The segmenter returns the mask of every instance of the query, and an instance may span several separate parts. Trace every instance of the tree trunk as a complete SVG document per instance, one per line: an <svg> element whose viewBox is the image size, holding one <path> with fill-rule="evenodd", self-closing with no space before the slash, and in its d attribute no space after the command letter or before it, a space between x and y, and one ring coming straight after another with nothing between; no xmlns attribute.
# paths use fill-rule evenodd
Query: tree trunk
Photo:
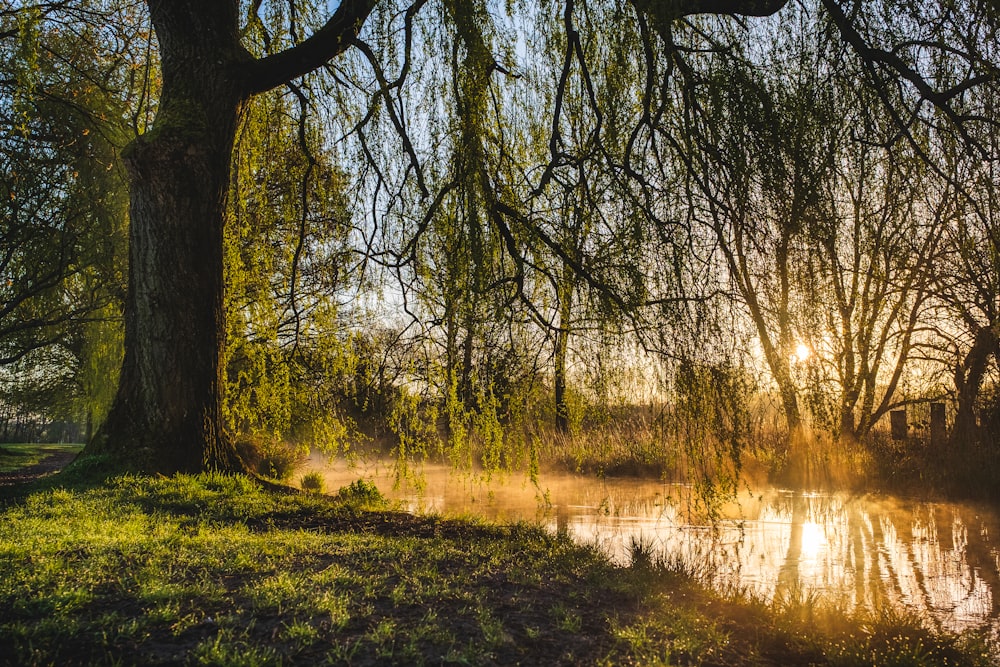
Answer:
<svg viewBox="0 0 1000 667"><path fill-rule="evenodd" d="M566 350L568 343L568 329L560 328L555 335L554 363L555 425L558 433L565 434L569 432L569 412L566 397L567 382L566 371Z"/></svg>
<svg viewBox="0 0 1000 667"><path fill-rule="evenodd" d="M564 265L559 297L559 328L555 331L554 352L554 380L555 424L557 432L561 434L567 434L570 430L569 408L566 394L567 388L567 358L572 312L572 301L575 276L570 266Z"/></svg>
<svg viewBox="0 0 1000 667"><path fill-rule="evenodd" d="M978 439L978 427L976 413L976 404L990 357L995 353L1000 342L992 327L984 327L977 334L972 347L962 362L956 369L955 382L957 397L957 409L952 439L959 445L966 445Z"/></svg>
<svg viewBox="0 0 1000 667"><path fill-rule="evenodd" d="M853 442L856 437L855 422L853 406L845 400L841 407L840 422L838 432L839 439L847 442Z"/></svg>
<svg viewBox="0 0 1000 667"><path fill-rule="evenodd" d="M125 161L130 179L130 272L125 314L125 353L118 391L107 420L88 446L89 453L110 453L133 469L167 473L210 469L233 470L243 466L224 430L221 415L225 352L225 318L223 295L223 231L231 155L235 133L246 96L232 69L249 58L237 39L237 2L173 0L149 3L161 50L163 88L153 131L137 139L126 152Z"/></svg>
<svg viewBox="0 0 1000 667"><path fill-rule="evenodd" d="M790 438L798 437L802 429L802 420L797 399L797 390L790 376L785 376L779 380L781 398L786 420L786 425L788 429Z"/></svg>
<svg viewBox="0 0 1000 667"><path fill-rule="evenodd" d="M853 389L841 391L840 410L840 420L838 432L838 436L842 441L849 442L855 442L859 439L858 426L855 415L855 409L858 399L859 392ZM854 383L853 372L849 377L849 382Z"/></svg>

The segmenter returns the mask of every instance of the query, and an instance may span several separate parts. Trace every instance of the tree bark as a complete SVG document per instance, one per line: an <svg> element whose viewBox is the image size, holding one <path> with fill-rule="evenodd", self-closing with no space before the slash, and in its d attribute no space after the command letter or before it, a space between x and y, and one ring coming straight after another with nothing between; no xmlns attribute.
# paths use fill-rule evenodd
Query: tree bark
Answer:
<svg viewBox="0 0 1000 667"><path fill-rule="evenodd" d="M555 426L558 433L566 434L570 431L569 411L566 394L567 386L566 356L568 344L569 333L564 324L555 334L554 357L554 390L555 412Z"/></svg>
<svg viewBox="0 0 1000 667"><path fill-rule="evenodd" d="M840 440L844 442L856 442L858 438L854 412L854 405L851 398L844 398L841 403L840 412L839 427L837 433Z"/></svg>
<svg viewBox="0 0 1000 667"><path fill-rule="evenodd" d="M225 313L223 303L223 233L231 154L246 94L232 70L250 58L238 42L236 2L149 2L161 49L163 88L153 131L137 139L126 152L125 161L130 180L130 273L125 315L125 354L118 392L108 418L88 447L90 452L109 452L133 468L162 472L241 469L242 465L223 429L221 407L224 385Z"/></svg>

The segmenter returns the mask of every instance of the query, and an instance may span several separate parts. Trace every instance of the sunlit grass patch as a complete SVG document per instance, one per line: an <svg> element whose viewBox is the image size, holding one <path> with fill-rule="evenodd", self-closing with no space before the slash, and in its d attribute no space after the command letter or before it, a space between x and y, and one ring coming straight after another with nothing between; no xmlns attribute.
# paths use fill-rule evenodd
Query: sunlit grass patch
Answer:
<svg viewBox="0 0 1000 667"><path fill-rule="evenodd" d="M904 665L918 667L961 665L994 665L996 657L990 651L986 638L972 632L963 638L951 633L932 630L921 618L886 607L880 607L874 610L858 613L849 617L848 627L840 631L839 636L831 642L828 652L830 664L839 667L850 667L866 665ZM824 625L839 624L834 615L827 615Z"/></svg>
<svg viewBox="0 0 1000 667"><path fill-rule="evenodd" d="M279 655L274 649L264 646L257 645L241 636L239 632L229 628L223 628L213 637L207 638L196 646L190 657L193 664L212 665L221 665L233 667L262 667L266 665L272 665L279 661Z"/></svg>
<svg viewBox="0 0 1000 667"><path fill-rule="evenodd" d="M690 608L679 607L674 609L664 609L665 616L656 619L646 618L616 630L616 635L622 642L627 654L632 656L638 664L653 665L700 664L719 654L729 644L729 635L704 615Z"/></svg>
<svg viewBox="0 0 1000 667"><path fill-rule="evenodd" d="M317 641L320 637L320 631L310 620L295 619L286 623L281 630L279 636L285 640L300 645L308 645Z"/></svg>
<svg viewBox="0 0 1000 667"><path fill-rule="evenodd" d="M338 626L343 626L349 618L349 599L346 593L338 593L337 589L339 582L333 577L316 576L307 571L276 571L247 582L240 592L248 599L252 608L257 612L269 612L281 615L286 612L306 612L312 615L322 615Z"/></svg>
<svg viewBox="0 0 1000 667"><path fill-rule="evenodd" d="M19 443L0 445L0 474L14 472L40 463L51 455L58 453L70 453L75 454L82 450L83 445L79 444L45 443Z"/></svg>

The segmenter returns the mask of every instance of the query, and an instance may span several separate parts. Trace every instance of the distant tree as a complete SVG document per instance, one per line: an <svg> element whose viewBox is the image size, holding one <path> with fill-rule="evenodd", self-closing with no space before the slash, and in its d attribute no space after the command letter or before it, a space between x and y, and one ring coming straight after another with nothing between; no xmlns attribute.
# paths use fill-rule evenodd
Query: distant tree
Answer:
<svg viewBox="0 0 1000 667"><path fill-rule="evenodd" d="M995 161L982 160L961 150L955 143L949 143L942 150L947 176L955 185L955 210L948 224L942 227L945 254L935 269L936 284L935 301L943 306L943 312L937 323L937 331L945 349L935 359L950 369L956 407L953 438L958 445L966 446L980 440L982 434L990 432L990 420L997 418L997 407L985 404L983 391L1000 380L994 369L1000 360L1000 180ZM1000 149L994 133L980 138L994 155ZM996 105L980 99L983 114L995 114Z"/></svg>
<svg viewBox="0 0 1000 667"><path fill-rule="evenodd" d="M813 324L808 339L813 350L813 407L832 415L833 431L851 441L863 438L888 411L904 406L908 397L901 395L901 382L925 338L934 286L934 267L939 258L942 235L952 213L953 193L947 184L929 174L929 168L904 145L878 146L877 133L886 131L885 124L871 117L871 106L857 105L843 112L844 126L860 128L858 137L844 143L837 155L837 164L822 191L819 215L811 222L809 232L811 253L803 287L807 294L804 321Z"/></svg>
<svg viewBox="0 0 1000 667"><path fill-rule="evenodd" d="M91 18L106 17L110 32L99 33L96 25L72 32L45 20L45 12L0 13L0 93L0 340L0 364L17 364L22 370L2 385L4 391L19 392L18 383L35 384L39 373L49 379L39 384L62 395L63 415L87 423L87 430L100 422L108 408L121 360L121 315L126 270L127 190L118 155L132 134L144 106L143 81L131 67L129 59L142 52L147 40L136 34L115 31L118 21L111 18L129 14L127 9L116 10L98 2L82 2L73 10ZM120 40L110 45L105 40L111 34Z"/></svg>
<svg viewBox="0 0 1000 667"><path fill-rule="evenodd" d="M1000 95L1000 39L1000 6L995 1L957 0L915 4L902 11L894 3L877 4L872 12L856 12L831 0L823 0L823 5L840 35L861 57L865 78L870 82L900 138L952 192L953 207L940 229L947 258L935 265L935 303L947 303L948 314L936 326L949 345L957 405L954 438L960 442L975 441L981 389L997 350L994 338L997 264L991 257L995 243L994 196L997 182L992 167L998 157L997 132L1000 122L995 112Z"/></svg>

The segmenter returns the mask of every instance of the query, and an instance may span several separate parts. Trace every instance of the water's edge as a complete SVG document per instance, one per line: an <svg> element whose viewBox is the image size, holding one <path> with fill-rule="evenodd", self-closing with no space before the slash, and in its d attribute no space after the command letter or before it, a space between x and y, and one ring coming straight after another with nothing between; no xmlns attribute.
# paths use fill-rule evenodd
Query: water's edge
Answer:
<svg viewBox="0 0 1000 667"><path fill-rule="evenodd" d="M335 490L361 477L374 483L386 495L412 511L437 512L448 515L473 515L499 521L529 520L566 533L581 542L594 543L619 562L627 562L633 541L667 558L678 559L719 587L737 586L769 599L779 596L825 596L848 608L870 608L886 604L924 616L948 631L982 629L1000 635L1000 551L993 539L1000 534L1000 514L993 509L958 503L927 502L889 497L799 493L773 488L741 493L738 501L722 508L723 519L712 526L691 517L694 500L686 487L639 479L602 479L564 474L544 474L535 485L524 475L491 476L460 474L443 465L424 465L416 478L397 482L392 462L382 461L352 466L341 460L331 462L318 455L309 459L305 472L320 471L328 489Z"/></svg>

